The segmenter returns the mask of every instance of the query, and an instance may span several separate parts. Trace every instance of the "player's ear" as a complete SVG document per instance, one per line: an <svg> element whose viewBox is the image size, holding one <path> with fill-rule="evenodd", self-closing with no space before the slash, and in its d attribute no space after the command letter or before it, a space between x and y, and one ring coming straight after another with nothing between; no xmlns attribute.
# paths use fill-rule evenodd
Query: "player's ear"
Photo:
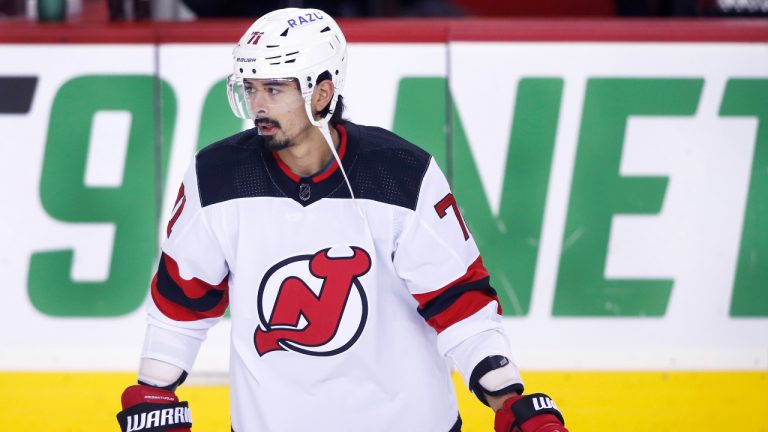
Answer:
<svg viewBox="0 0 768 432"><path fill-rule="evenodd" d="M312 96L312 108L314 113L318 113L324 110L331 102L334 92L334 86L331 80L321 80L316 86Z"/></svg>

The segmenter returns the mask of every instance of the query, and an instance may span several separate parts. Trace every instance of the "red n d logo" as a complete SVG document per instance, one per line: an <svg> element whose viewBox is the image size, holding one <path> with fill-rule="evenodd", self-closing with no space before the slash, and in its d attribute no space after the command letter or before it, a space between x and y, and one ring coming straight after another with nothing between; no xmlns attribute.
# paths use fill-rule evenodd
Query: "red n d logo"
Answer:
<svg viewBox="0 0 768 432"><path fill-rule="evenodd" d="M262 324L254 332L254 346L261 356L273 351L290 350L312 355L335 355L347 349L360 337L367 315L367 299L358 278L370 270L372 260L366 251L358 247L351 247L352 255L347 257L329 257L327 248L312 255L306 255L290 258L272 267L266 274L260 286L258 296L259 314ZM321 281L319 291L311 289L311 285L317 286L317 281L304 280L298 276L291 274L291 269L298 270L307 264L313 277ZM271 307L270 317L266 317L265 310ZM269 285L278 289L269 289Z"/></svg>

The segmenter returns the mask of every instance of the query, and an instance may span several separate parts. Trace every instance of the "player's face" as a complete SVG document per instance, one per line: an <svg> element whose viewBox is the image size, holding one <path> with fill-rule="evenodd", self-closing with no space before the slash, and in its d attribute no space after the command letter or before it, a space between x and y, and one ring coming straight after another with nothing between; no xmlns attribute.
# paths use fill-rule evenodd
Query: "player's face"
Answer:
<svg viewBox="0 0 768 432"><path fill-rule="evenodd" d="M298 84L293 79L246 79L244 82L245 92L251 112L255 114L254 124L260 135L264 136L265 146L270 150L277 151L293 146L311 125L306 115L304 107L304 101L298 88Z"/></svg>

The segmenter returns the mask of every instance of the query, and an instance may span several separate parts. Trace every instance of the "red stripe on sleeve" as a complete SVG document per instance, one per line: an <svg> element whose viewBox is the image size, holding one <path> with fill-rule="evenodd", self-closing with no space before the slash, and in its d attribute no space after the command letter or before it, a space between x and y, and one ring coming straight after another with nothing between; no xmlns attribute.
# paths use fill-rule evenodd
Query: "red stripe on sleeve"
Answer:
<svg viewBox="0 0 768 432"><path fill-rule="evenodd" d="M468 290L459 296L445 309L428 319L427 323L439 333L454 324L465 319L474 314L494 300L499 304L498 297L490 291L478 290ZM452 290L461 289L462 285L470 284L489 277L489 273L482 262L482 258L478 257L469 267L464 275L441 289L427 293L414 295L419 304L419 308L424 308L427 304ZM498 314L502 313L500 304L498 305Z"/></svg>
<svg viewBox="0 0 768 432"><path fill-rule="evenodd" d="M201 297L211 290L216 290L225 291L228 287L228 282L226 276L218 285L213 285L194 277L189 280L183 278L180 274L179 266L176 261L167 254L163 254L165 264L169 274L173 280L183 291L186 296L191 299L196 299Z"/></svg>
<svg viewBox="0 0 768 432"><path fill-rule="evenodd" d="M465 319L474 314L491 302L498 301L497 297L483 291L471 291L464 294L455 301L449 308L429 319L427 323L439 333L452 325Z"/></svg>
<svg viewBox="0 0 768 432"><path fill-rule="evenodd" d="M228 280L227 276L218 285L213 285L196 278L188 280L181 277L178 265L174 259L163 253L162 258L165 265L154 275L151 286L151 293L153 301L163 314L176 321L189 321L222 316L228 307ZM222 292L220 300L208 308L203 297L215 291ZM162 288L158 286L158 280L168 280L159 274L165 266L167 276L172 280L164 284L173 286ZM177 294L173 296L165 295L162 291L168 292L169 290Z"/></svg>
<svg viewBox="0 0 768 432"><path fill-rule="evenodd" d="M482 257L479 256L468 268L465 274L459 278L442 288L438 290L426 293L413 295L418 302L420 307L424 307L426 303L438 297L450 289L454 287L476 281L490 276L482 261Z"/></svg>

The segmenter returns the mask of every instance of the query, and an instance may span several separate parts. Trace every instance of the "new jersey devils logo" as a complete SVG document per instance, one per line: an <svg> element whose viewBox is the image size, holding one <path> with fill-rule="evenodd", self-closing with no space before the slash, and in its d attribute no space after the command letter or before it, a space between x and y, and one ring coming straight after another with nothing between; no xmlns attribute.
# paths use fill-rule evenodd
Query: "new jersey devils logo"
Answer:
<svg viewBox="0 0 768 432"><path fill-rule="evenodd" d="M282 261L271 268L265 275L259 287L258 298L258 312L261 323L254 333L254 346L261 357L272 351L288 350L311 355L328 356L340 353L351 347L362 333L367 317L367 299L359 278L370 270L371 258L366 251L358 247L351 247L351 256L329 256L330 249L324 249L312 255L297 256Z"/></svg>

